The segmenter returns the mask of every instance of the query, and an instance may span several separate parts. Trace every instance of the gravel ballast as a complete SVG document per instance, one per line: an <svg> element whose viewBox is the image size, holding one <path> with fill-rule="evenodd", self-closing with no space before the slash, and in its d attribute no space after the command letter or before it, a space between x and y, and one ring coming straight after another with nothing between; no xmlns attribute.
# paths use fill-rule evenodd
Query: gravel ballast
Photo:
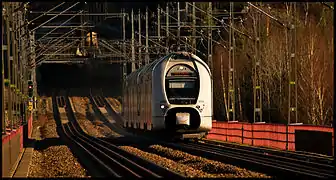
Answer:
<svg viewBox="0 0 336 180"><path fill-rule="evenodd" d="M183 164L178 163L174 161L160 156L155 154L146 152L136 148L129 146L118 146L121 148L125 150L138 156L153 162L156 164L174 171L187 177L211 177L210 175L204 172L193 168Z"/></svg>
<svg viewBox="0 0 336 180"><path fill-rule="evenodd" d="M150 147L149 145L150 152L152 152L166 158L171 159L177 162L203 171L204 172L211 174L211 176L216 177L240 178L242 177L255 178L262 178L269 177L264 174L255 172L245 169L234 166L233 165L225 164L221 162L207 159L202 157L196 156L177 150L161 146L162 145L151 145Z"/></svg>
<svg viewBox="0 0 336 180"><path fill-rule="evenodd" d="M95 114L90 103L88 98L84 97L72 97L73 106L75 106L72 108L76 111L75 116L82 130L86 133L91 136L98 137L119 137L120 135L112 130L104 124L104 122L99 119Z"/></svg>
<svg viewBox="0 0 336 180"><path fill-rule="evenodd" d="M214 178L271 178L263 174L254 172L234 166L226 164L216 161L209 160L205 158L200 157L191 155L180 151L169 148L163 147L159 145L153 145L149 147L149 153L136 148L129 146L120 146L120 148L146 159L171 170L183 175L187 177Z"/></svg>
<svg viewBox="0 0 336 180"><path fill-rule="evenodd" d="M40 177L44 178L59 177L88 177L87 172L80 164L66 145L64 145L62 141L58 135L56 129L57 126L53 116L53 112L47 111L46 115L39 115L39 118L33 122L33 129L36 135L36 141L32 157L29 168L28 177ZM49 103L52 101L48 99Z"/></svg>

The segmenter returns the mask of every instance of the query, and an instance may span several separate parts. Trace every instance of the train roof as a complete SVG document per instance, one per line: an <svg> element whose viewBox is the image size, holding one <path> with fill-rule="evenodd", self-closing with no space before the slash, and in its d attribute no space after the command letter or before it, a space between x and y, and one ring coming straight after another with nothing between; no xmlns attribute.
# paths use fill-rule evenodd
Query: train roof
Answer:
<svg viewBox="0 0 336 180"><path fill-rule="evenodd" d="M211 77L211 73L209 68L208 65L197 56L191 53L183 51L178 51L180 52L174 52L160 58L155 60L152 62L138 69L127 76L126 81L133 81L133 83L141 81L140 80L139 78L141 74L142 74L150 72L160 63L171 58L171 57L176 58L177 58L182 55L183 57L188 56L196 60L200 63L205 66L208 71ZM127 83L126 84L127 86Z"/></svg>

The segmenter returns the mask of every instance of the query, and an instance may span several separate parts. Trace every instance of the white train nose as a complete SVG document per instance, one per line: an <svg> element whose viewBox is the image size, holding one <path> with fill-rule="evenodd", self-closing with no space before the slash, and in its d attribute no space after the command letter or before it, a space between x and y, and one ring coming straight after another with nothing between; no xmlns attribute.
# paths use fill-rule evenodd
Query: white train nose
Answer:
<svg viewBox="0 0 336 180"><path fill-rule="evenodd" d="M172 53L166 56L151 62L128 75L124 84L124 99L123 97L124 115L127 123L135 125L131 127L141 128L147 125L152 126L149 130L154 131L171 130L176 133L199 133L211 130L211 122L207 119L211 119L212 105L212 84L210 68L197 56L187 52L178 53Z"/></svg>

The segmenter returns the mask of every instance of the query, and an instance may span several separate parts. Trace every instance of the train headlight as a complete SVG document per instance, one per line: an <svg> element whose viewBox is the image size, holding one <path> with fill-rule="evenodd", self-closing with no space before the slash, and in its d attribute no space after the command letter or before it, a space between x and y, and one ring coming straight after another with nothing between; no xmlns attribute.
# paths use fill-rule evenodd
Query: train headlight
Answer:
<svg viewBox="0 0 336 180"><path fill-rule="evenodd" d="M164 104L160 104L160 108L163 114L165 114L166 110L167 110L168 106Z"/></svg>

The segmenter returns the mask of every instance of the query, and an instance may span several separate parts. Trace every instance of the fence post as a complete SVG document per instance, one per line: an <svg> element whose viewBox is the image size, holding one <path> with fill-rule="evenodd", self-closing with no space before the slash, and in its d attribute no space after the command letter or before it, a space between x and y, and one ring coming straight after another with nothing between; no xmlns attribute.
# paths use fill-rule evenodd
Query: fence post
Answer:
<svg viewBox="0 0 336 180"><path fill-rule="evenodd" d="M244 128L242 123L242 145L244 142Z"/></svg>
<svg viewBox="0 0 336 180"><path fill-rule="evenodd" d="M228 129L229 125L227 121L226 134L226 143L228 140Z"/></svg>
<svg viewBox="0 0 336 180"><path fill-rule="evenodd" d="M252 143L251 141L253 147L254 143L254 130L253 123L251 123L251 127L252 137Z"/></svg>
<svg viewBox="0 0 336 180"><path fill-rule="evenodd" d="M287 122L286 127L286 152L288 149L288 137L289 139L288 134L289 126Z"/></svg>

